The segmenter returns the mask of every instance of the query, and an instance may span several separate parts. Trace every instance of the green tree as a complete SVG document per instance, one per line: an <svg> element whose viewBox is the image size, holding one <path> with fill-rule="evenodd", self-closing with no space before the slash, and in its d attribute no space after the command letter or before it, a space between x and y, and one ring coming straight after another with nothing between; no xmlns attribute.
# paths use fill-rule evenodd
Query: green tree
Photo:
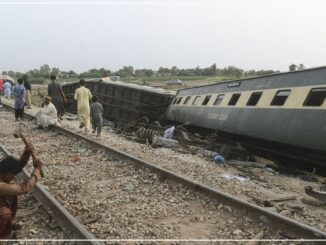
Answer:
<svg viewBox="0 0 326 245"><path fill-rule="evenodd" d="M124 66L124 67L116 72L117 75L121 77L129 77L134 75L134 68L131 66Z"/></svg>
<svg viewBox="0 0 326 245"><path fill-rule="evenodd" d="M51 70L49 66L50 65L45 64L41 66L39 70L40 71L40 75L44 77L49 78L50 76Z"/></svg>
<svg viewBox="0 0 326 245"><path fill-rule="evenodd" d="M215 63L210 67L211 69L212 76L213 75L215 75L217 70L216 64Z"/></svg>
<svg viewBox="0 0 326 245"><path fill-rule="evenodd" d="M170 71L171 71L171 74L176 76L177 74L178 76L179 69L175 66L173 66Z"/></svg>
<svg viewBox="0 0 326 245"><path fill-rule="evenodd" d="M289 67L289 71L296 71L297 69L297 65L295 64L291 64Z"/></svg>
<svg viewBox="0 0 326 245"><path fill-rule="evenodd" d="M158 74L161 76L170 76L171 74L171 72L169 68L160 67L158 71Z"/></svg>
<svg viewBox="0 0 326 245"><path fill-rule="evenodd" d="M54 75L58 77L60 74L60 69L58 68L53 67L51 71L51 75Z"/></svg>
<svg viewBox="0 0 326 245"><path fill-rule="evenodd" d="M99 70L102 77L109 77L107 76L111 75L111 71L107 69L103 68L102 68Z"/></svg>
<svg viewBox="0 0 326 245"><path fill-rule="evenodd" d="M298 70L302 70L306 68L305 67L304 64L300 63L298 66Z"/></svg>

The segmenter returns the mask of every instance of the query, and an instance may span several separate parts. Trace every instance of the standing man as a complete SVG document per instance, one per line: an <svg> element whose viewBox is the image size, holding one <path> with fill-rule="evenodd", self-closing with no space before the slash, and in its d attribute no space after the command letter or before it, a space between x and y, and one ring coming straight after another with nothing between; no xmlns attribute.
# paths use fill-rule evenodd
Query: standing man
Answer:
<svg viewBox="0 0 326 245"><path fill-rule="evenodd" d="M29 81L28 80L27 75L24 75L23 78L24 82L24 86L26 90L25 101L26 101L27 109L32 109L31 104L32 106L31 101L31 97L32 91L31 91L32 89Z"/></svg>
<svg viewBox="0 0 326 245"><path fill-rule="evenodd" d="M85 132L89 132L90 120L90 108L89 104L90 100L92 97L92 95L89 89L85 87L85 80L81 79L79 83L80 83L80 87L75 91L74 99L77 100L77 109L79 118L81 122L79 127L81 128L85 127Z"/></svg>
<svg viewBox="0 0 326 245"><path fill-rule="evenodd" d="M13 94L15 98L14 108L15 110L15 117L16 121L20 121L23 117L24 111L25 102L26 90L23 84L24 82L22 78L20 78L18 79L18 83L13 89Z"/></svg>
<svg viewBox="0 0 326 245"><path fill-rule="evenodd" d="M51 82L48 86L48 96L50 96L52 98L52 102L56 108L59 119L61 119L65 112L64 104L62 103L67 103L67 100L61 86L56 81L56 76L52 75L51 74L50 80L51 78Z"/></svg>

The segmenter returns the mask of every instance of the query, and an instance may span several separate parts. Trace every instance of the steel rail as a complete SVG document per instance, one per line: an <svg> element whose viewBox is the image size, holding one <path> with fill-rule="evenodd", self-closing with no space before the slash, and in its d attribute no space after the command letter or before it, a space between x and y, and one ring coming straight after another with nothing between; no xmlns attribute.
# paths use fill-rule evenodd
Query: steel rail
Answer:
<svg viewBox="0 0 326 245"><path fill-rule="evenodd" d="M52 196L43 186L37 183L35 187L32 192L33 196L37 199L48 212L50 211L51 215L57 222L64 232L70 239L75 240L77 244L100 245L101 243L97 241L95 237L81 224ZM6 155L11 155L4 146L0 144L0 147ZM30 178L30 175L24 168L23 173L24 177Z"/></svg>
<svg viewBox="0 0 326 245"><path fill-rule="evenodd" d="M326 239L326 233L315 228L298 222L294 220L268 210L240 199L198 182L189 178L165 169L147 161L140 159L129 154L102 144L89 138L70 131L70 130L55 126L54 129L59 132L67 136L71 136L75 138L84 140L84 141L113 155L121 159L130 161L138 166L147 168L163 177L188 186L198 191L206 194L220 202L225 203L239 210L246 212L252 219L261 221L271 227L282 232L282 233L291 238L314 240ZM32 114L26 114L30 119L36 119ZM2 103L8 108L12 110L13 108L9 105Z"/></svg>

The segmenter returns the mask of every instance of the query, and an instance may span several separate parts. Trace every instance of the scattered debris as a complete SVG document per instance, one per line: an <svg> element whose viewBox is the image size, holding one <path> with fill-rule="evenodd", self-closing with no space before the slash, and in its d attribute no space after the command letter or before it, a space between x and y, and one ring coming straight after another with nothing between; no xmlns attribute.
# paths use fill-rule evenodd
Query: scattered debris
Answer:
<svg viewBox="0 0 326 245"><path fill-rule="evenodd" d="M320 207L324 206L325 204L318 200L317 200L310 198L302 198L301 201L303 203L311 206Z"/></svg>
<svg viewBox="0 0 326 245"><path fill-rule="evenodd" d="M151 147L163 147L172 148L176 148L180 146L178 141L170 139L164 139L164 138L159 136L155 136L154 138L153 136L153 140L151 145L153 146Z"/></svg>
<svg viewBox="0 0 326 245"><path fill-rule="evenodd" d="M228 163L228 164L241 166L246 167L250 167L263 168L267 170L268 171L275 171L271 168L266 166L271 166L277 169L278 167L278 165L274 163L271 162L267 163L256 162L244 161L233 160L229 160Z"/></svg>
<svg viewBox="0 0 326 245"><path fill-rule="evenodd" d="M142 127L140 128L136 131L136 133L137 137L141 139L145 139L149 141L150 142L152 142L153 141L155 136L159 136L160 134L156 131Z"/></svg>
<svg viewBox="0 0 326 245"><path fill-rule="evenodd" d="M326 203L326 192L322 192L314 191L312 187L310 186L306 186L305 188L305 192L306 194L315 198L319 200L324 203Z"/></svg>
<svg viewBox="0 0 326 245"><path fill-rule="evenodd" d="M266 231L261 231L257 233L252 239L253 240L246 243L244 244L247 245L253 245L260 244L260 242L256 240L259 240L264 236L265 232Z"/></svg>
<svg viewBox="0 0 326 245"><path fill-rule="evenodd" d="M236 179L240 181L240 182L244 182L246 179L245 177L241 176L233 176L227 173L225 173L221 175L223 178L224 176L224 178L229 180L230 179Z"/></svg>
<svg viewBox="0 0 326 245"><path fill-rule="evenodd" d="M213 151L207 150L204 149L199 147L193 146L189 146L188 148L192 155L202 155L202 156L211 158L218 154L218 153Z"/></svg>
<svg viewBox="0 0 326 245"><path fill-rule="evenodd" d="M72 114L67 112L66 111L63 117L65 119L70 121L74 120L78 120L78 116L76 114Z"/></svg>
<svg viewBox="0 0 326 245"><path fill-rule="evenodd" d="M300 178L303 180L312 182L316 182L317 180L315 173L316 172L316 168L313 168L312 172L309 172L302 170L297 169L296 171L299 173L298 176Z"/></svg>
<svg viewBox="0 0 326 245"><path fill-rule="evenodd" d="M81 160L82 159L78 156L74 156L73 161L75 161L76 162Z"/></svg>
<svg viewBox="0 0 326 245"><path fill-rule="evenodd" d="M315 176L316 168L313 168L313 170L310 174L309 176L308 174L308 179L311 180L313 180L314 176Z"/></svg>
<svg viewBox="0 0 326 245"><path fill-rule="evenodd" d="M83 220L83 224L85 225L89 224L94 223L101 219L101 217L100 216L96 216L94 217L88 217L84 219Z"/></svg>
<svg viewBox="0 0 326 245"><path fill-rule="evenodd" d="M166 139L172 139L174 134L175 126L173 126L169 128L164 131L164 135L163 138Z"/></svg>
<svg viewBox="0 0 326 245"><path fill-rule="evenodd" d="M235 235L239 235L243 232L239 229L237 229L233 231L232 234Z"/></svg>
<svg viewBox="0 0 326 245"><path fill-rule="evenodd" d="M320 191L326 191L326 185L324 185L320 187Z"/></svg>
<svg viewBox="0 0 326 245"><path fill-rule="evenodd" d="M271 199L264 201L264 205L265 207L269 207L274 206L275 203L280 202L295 200L296 200L296 196L290 195L291 196L287 196Z"/></svg>
<svg viewBox="0 0 326 245"><path fill-rule="evenodd" d="M224 157L218 154L216 154L213 158L215 162L224 164L225 162L225 161Z"/></svg>

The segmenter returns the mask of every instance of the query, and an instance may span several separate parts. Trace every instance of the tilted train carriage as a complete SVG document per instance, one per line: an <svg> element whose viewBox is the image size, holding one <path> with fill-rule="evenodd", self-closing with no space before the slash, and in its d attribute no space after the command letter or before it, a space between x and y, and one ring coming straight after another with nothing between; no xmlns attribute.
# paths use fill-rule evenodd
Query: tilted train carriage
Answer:
<svg viewBox="0 0 326 245"><path fill-rule="evenodd" d="M166 115L169 120L183 123L188 121L191 125L211 130L219 135L230 137L248 149L254 151L258 149L272 155L317 164L326 165L326 66L299 71L282 73L248 79L238 80L216 84L180 90L168 109Z"/></svg>
<svg viewBox="0 0 326 245"><path fill-rule="evenodd" d="M174 97L175 93L171 91L152 87L134 84L116 81L111 81L108 79L88 79L85 86L91 90L92 94L97 96L99 102L103 105L104 113L104 118L114 121L117 127L122 126L145 117L150 121L154 121L164 114L171 101ZM74 96L75 91L79 86L79 82L74 82L62 86L63 90L66 95L68 102L66 107L68 112L75 113L77 110L77 105Z"/></svg>

